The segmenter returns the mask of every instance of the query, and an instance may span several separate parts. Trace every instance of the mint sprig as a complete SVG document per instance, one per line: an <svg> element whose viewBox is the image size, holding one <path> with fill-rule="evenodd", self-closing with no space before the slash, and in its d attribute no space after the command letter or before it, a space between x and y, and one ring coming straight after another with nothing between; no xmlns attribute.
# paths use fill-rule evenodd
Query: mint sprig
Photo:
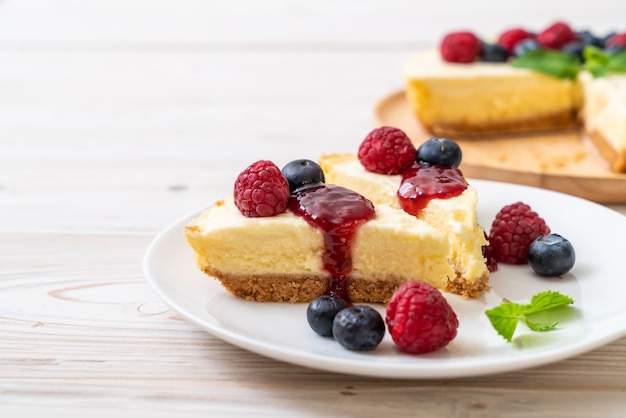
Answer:
<svg viewBox="0 0 626 418"><path fill-rule="evenodd" d="M611 54L607 54L604 50L592 46L588 46L584 49L583 54L585 61L585 69L589 71L595 78L606 76L610 73L621 73L626 72L626 50Z"/></svg>
<svg viewBox="0 0 626 418"><path fill-rule="evenodd" d="M516 58L512 62L512 67L529 69L543 73L561 79L575 79L581 67L580 61L574 56L556 51L541 49L527 51Z"/></svg>
<svg viewBox="0 0 626 418"><path fill-rule="evenodd" d="M533 322L528 319L528 315L534 314L558 307L565 306L574 303L574 300L570 297L554 291L544 291L533 296L529 304L520 304L506 300L501 305L485 311L486 314L495 330L507 341L511 342L518 323L521 321L529 328L534 331L541 332L545 332L555 329L559 321L540 323Z"/></svg>

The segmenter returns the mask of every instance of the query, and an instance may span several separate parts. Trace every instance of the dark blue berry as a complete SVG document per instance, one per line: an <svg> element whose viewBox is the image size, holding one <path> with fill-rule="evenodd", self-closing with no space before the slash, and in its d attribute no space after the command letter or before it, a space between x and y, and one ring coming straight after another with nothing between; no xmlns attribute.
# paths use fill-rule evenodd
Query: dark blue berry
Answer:
<svg viewBox="0 0 626 418"><path fill-rule="evenodd" d="M605 40L603 37L599 37L594 34L588 30L585 30L577 32L577 36L579 40L583 45L583 47L588 46L594 46L600 48L604 48L605 44Z"/></svg>
<svg viewBox="0 0 626 418"><path fill-rule="evenodd" d="M333 296L323 295L313 300L309 305L306 313L308 322L313 331L322 336L332 336L333 321L338 312L348 307L348 304L343 299Z"/></svg>
<svg viewBox="0 0 626 418"><path fill-rule="evenodd" d="M541 47L535 39L528 38L520 41L521 42L516 43L513 49L513 55L516 57L522 55L527 52L535 50L541 49Z"/></svg>
<svg viewBox="0 0 626 418"><path fill-rule="evenodd" d="M573 41L567 43L561 48L561 52L576 57L581 63L583 60L583 51L585 47L580 41Z"/></svg>
<svg viewBox="0 0 626 418"><path fill-rule="evenodd" d="M609 55L613 55L621 52L625 50L626 48L620 45L613 45L605 48L605 53Z"/></svg>
<svg viewBox="0 0 626 418"><path fill-rule="evenodd" d="M316 162L305 159L298 159L290 162L283 167L282 172L289 184L290 191L292 194L296 191L309 187L321 185L325 182L325 177L322 169Z"/></svg>
<svg viewBox="0 0 626 418"><path fill-rule="evenodd" d="M336 316L333 323L333 335L340 345L350 350L363 351L372 350L377 347L384 337L385 331L385 324L381 315L374 309L368 306L362 305L359 305L341 310Z"/></svg>
<svg viewBox="0 0 626 418"><path fill-rule="evenodd" d="M557 234L550 234L537 237L531 244L528 251L528 261L532 269L539 275L552 277L564 275L571 270L575 263L575 251L570 241Z"/></svg>
<svg viewBox="0 0 626 418"><path fill-rule="evenodd" d="M462 158L462 152L460 146L455 142L446 138L431 138L419 146L416 153L416 158L417 162L432 165L452 166L457 167L460 165Z"/></svg>
<svg viewBox="0 0 626 418"><path fill-rule="evenodd" d="M506 62L509 56L508 50L503 46L498 44L482 43L482 47L480 55L480 60L487 62Z"/></svg>

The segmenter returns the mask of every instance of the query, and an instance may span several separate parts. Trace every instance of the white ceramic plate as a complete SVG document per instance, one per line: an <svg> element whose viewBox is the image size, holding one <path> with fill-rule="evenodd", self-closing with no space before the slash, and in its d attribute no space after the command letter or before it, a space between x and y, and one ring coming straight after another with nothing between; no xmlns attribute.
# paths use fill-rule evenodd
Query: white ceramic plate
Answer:
<svg viewBox="0 0 626 418"><path fill-rule="evenodd" d="M161 298L176 311L206 331L232 344L268 357L308 367L335 372L386 378L445 378L484 375L532 367L556 361L588 351L626 335L626 280L624 272L626 217L600 205L571 196L536 188L472 179L472 184L478 189L480 198L478 209L480 223L488 228L498 210L503 206L520 200L528 204L544 218L553 231L567 237L575 246L577 261L571 272L561 278L542 278L534 274L528 266L502 266L491 277L491 290L478 300L464 300L456 295L444 294L459 317L460 324L457 337L445 348L425 355L407 355L398 350L387 333L379 348L370 352L353 352L345 349L332 339L318 336L308 326L305 314L307 304L263 303L245 301L232 296L216 281L199 272L192 259L192 250L187 246L182 230L193 214L174 223L156 237L146 252L144 266L147 279ZM532 333L519 324L513 343L508 343L498 336L483 311L499 304L505 298L518 302L528 302L534 293L553 289L570 296L576 301L572 309L565 310L557 330L545 333ZM383 305L374 305L383 314Z"/></svg>

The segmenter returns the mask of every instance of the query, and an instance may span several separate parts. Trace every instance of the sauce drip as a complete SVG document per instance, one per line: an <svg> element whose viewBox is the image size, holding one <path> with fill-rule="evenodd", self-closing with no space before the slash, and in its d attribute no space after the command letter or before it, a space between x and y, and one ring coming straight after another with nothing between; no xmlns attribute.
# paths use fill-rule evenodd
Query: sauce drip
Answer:
<svg viewBox="0 0 626 418"><path fill-rule="evenodd" d="M302 190L294 193L289 202L289 208L294 214L303 218L309 223L323 232L325 248L323 259L323 266L330 276L327 294L339 297L350 303L347 292L347 283L352 267L351 246L356 232L359 226L375 217L374 204L359 194L346 188L334 185L325 185Z"/></svg>
<svg viewBox="0 0 626 418"><path fill-rule="evenodd" d="M402 174L403 179L398 191L398 195L401 207L408 213L417 216L420 212L428 203L431 199L444 199L454 197L460 195L467 187L467 183L462 173L458 168L445 166L433 165L434 166L414 164L413 166L405 170Z"/></svg>

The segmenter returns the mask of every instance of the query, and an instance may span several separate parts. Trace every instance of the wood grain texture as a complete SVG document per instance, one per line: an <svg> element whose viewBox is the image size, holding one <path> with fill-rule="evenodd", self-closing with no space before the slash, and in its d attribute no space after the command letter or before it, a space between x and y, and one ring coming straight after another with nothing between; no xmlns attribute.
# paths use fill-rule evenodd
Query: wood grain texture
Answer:
<svg viewBox="0 0 626 418"><path fill-rule="evenodd" d="M539 368L473 379L398 381L338 375L281 363L231 346L191 325L160 301L143 278L142 257L151 239L170 222L229 193L233 177L247 164L263 156L284 163L295 158L314 158L324 152L352 151L372 125L372 107L378 99L402 86L398 66L415 50L434 43L444 31L468 24L486 34L523 21L537 28L559 16L579 25L606 30L622 27L626 4L600 0L591 9L585 4L531 1L523 3L368 1L294 3L286 0L225 2L193 0L77 1L3 0L0 9L0 417L164 417L195 416L350 417L354 416L563 417L621 417L626 413L626 337L581 356ZM626 215L624 204L612 207Z"/></svg>

